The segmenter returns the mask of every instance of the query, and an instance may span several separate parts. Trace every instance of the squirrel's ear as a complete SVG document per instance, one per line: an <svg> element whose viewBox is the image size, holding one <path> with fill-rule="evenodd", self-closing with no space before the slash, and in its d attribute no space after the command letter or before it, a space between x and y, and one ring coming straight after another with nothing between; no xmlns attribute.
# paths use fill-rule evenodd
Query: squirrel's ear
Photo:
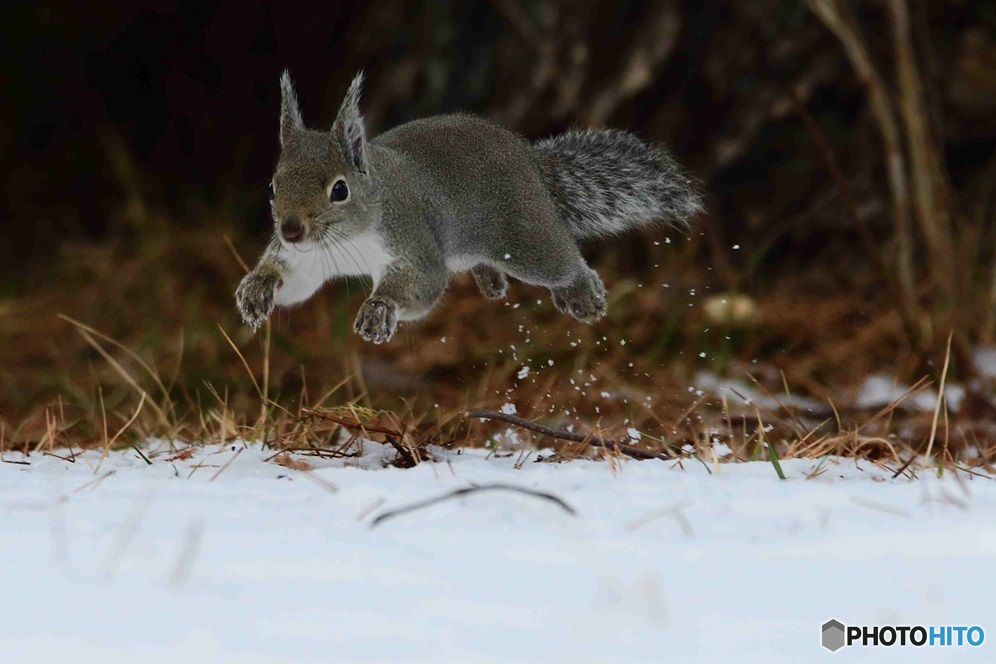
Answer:
<svg viewBox="0 0 996 664"><path fill-rule="evenodd" d="M353 79L338 112L337 117L332 128L332 135L347 161L362 174L366 174L368 170L364 121L359 109L359 101L364 75L361 70Z"/></svg>
<svg viewBox="0 0 996 664"><path fill-rule="evenodd" d="M288 70L284 70L280 78L281 98L280 139L282 145L286 142L291 132L295 130L302 130L304 127L295 92L290 77Z"/></svg>

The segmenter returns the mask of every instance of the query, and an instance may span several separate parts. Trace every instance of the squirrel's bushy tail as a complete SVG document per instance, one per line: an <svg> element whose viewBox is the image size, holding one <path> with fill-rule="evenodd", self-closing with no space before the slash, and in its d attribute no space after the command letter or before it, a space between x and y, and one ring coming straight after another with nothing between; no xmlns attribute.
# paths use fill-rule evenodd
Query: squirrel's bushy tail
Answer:
<svg viewBox="0 0 996 664"><path fill-rule="evenodd" d="M692 181L664 148L645 143L634 135L620 130L588 130L569 132L537 142L534 147L538 154L542 174L560 215L578 239L593 238L622 232L628 229L656 222L687 226L693 216L702 210L701 198Z"/></svg>

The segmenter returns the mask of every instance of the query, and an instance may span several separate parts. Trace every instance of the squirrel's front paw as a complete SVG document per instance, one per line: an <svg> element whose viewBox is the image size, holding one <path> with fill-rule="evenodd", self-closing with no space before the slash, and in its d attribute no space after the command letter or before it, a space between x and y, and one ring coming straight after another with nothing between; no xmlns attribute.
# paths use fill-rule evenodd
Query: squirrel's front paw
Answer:
<svg viewBox="0 0 996 664"><path fill-rule="evenodd" d="M276 289L282 285L282 281L277 275L270 273L251 272L243 278L236 292L236 301L243 320L256 331L268 318L274 309L274 296Z"/></svg>
<svg viewBox="0 0 996 664"><path fill-rule="evenodd" d="M370 298L364 302L359 311L353 328L364 340L379 344L389 341L393 336L397 328L397 322L396 305L388 301L378 298Z"/></svg>

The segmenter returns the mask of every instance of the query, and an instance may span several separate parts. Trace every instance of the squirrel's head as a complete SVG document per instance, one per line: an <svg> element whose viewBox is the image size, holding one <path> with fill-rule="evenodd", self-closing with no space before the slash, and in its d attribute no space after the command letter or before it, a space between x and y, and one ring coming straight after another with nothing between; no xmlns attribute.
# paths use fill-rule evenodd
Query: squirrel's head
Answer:
<svg viewBox="0 0 996 664"><path fill-rule="evenodd" d="M269 189L272 212L278 236L287 244L306 250L325 243L335 243L355 235L368 227L375 219L376 203L368 159L364 122L359 110L359 100L363 77L362 72L356 75L347 92L331 130L327 132L310 130L304 126L289 73L285 71L281 77L280 157Z"/></svg>

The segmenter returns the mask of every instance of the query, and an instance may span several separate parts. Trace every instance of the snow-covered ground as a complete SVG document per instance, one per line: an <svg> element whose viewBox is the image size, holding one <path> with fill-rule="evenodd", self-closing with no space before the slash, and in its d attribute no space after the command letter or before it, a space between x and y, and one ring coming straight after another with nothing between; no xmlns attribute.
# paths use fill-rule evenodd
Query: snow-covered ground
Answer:
<svg viewBox="0 0 996 664"><path fill-rule="evenodd" d="M340 461L315 462L312 474L275 465L259 446L211 446L183 461L150 449L151 466L134 451L113 454L95 471L100 455L93 451L71 463L52 457L6 453L0 467L0 602L0 656L4 662L369 662L624 662L993 661L996 656L996 482L971 476L893 480L873 464L827 460L822 475L806 480L818 461L783 461L788 480L780 482L767 462L705 466L694 459L679 465L657 461L538 463L474 451L438 452L439 462L410 469L380 468L386 449L369 442L367 456L350 467ZM848 649L832 654L819 646L820 625L833 617L847 624L978 624L987 630L985 644L978 648ZM510 492L480 492L396 517L372 529L371 520L385 511L474 484L508 483L553 493L578 511L575 517L549 501Z"/></svg>

